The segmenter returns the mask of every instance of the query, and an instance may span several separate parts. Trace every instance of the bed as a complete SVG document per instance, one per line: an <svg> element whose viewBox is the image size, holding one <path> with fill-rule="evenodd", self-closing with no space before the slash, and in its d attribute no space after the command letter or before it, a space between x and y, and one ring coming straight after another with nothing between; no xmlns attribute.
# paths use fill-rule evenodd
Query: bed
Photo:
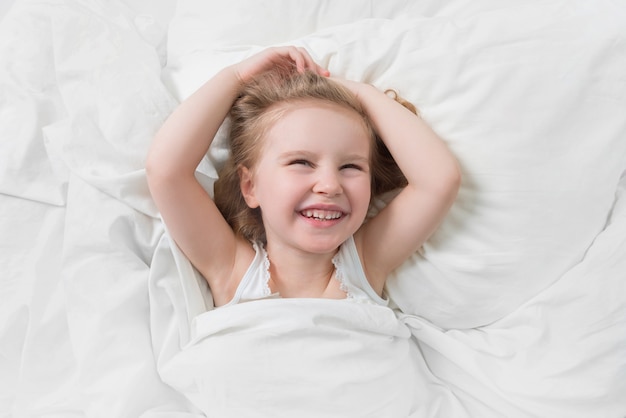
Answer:
<svg viewBox="0 0 626 418"><path fill-rule="evenodd" d="M626 417L626 55L626 5L616 0L447 1L343 1L233 0L228 2L113 0L17 0L2 10L0 34L0 417L114 417L291 416L299 408L297 416L458 417ZM304 45L333 74L395 89L414 104L456 155L464 173L460 193L448 217L427 243L391 276L385 289L395 311L392 319L364 309L355 313L325 301L287 300L238 305L233 311L213 310L209 289L169 238L147 189L143 166L152 136L175 106L216 71L267 46L282 44ZM260 346L291 360L294 369L264 368L278 377L263 396L281 395L259 409L246 402L259 387L259 364L242 361ZM226 152L221 132L196 175L209 192ZM364 396L326 410L319 406L340 398L345 385L362 385ZM382 347L375 360L354 354L360 346L400 339L403 344ZM230 339L228 329L245 329L250 338ZM290 356L296 350L316 360L308 365ZM402 327L386 326L399 318Z"/></svg>

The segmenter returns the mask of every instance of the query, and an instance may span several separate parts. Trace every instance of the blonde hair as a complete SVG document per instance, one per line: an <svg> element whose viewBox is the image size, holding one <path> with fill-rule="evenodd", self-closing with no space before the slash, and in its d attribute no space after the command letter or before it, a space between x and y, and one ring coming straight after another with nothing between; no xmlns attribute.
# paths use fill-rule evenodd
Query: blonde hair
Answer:
<svg viewBox="0 0 626 418"><path fill-rule="evenodd" d="M249 208L241 194L239 172L240 167L253 168L260 154L265 134L273 124L287 109L288 105L308 101L319 101L334 104L353 111L362 117L366 131L371 135L371 167L372 197L406 185L407 181L381 139L376 134L365 111L354 94L338 83L309 71L298 73L288 66L283 66L263 74L243 87L230 112L231 125L228 138L231 154L219 173L219 177L214 187L214 201L226 220L236 233L252 241L265 241L265 231L262 220L260 208ZM415 113L415 109L411 104L407 106L394 93L394 98Z"/></svg>

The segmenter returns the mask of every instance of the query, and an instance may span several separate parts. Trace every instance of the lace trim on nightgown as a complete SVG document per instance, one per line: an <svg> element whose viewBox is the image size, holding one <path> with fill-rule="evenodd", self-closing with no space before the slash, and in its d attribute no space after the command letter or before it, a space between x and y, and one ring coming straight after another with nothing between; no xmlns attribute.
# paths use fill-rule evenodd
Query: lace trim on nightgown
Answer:
<svg viewBox="0 0 626 418"><path fill-rule="evenodd" d="M335 278L339 281L341 290L347 293L347 299L359 302L371 303L386 306L389 302L376 293L367 279L357 252L353 237L350 237L341 245L338 253L333 258L333 263L335 266Z"/></svg>
<svg viewBox="0 0 626 418"><path fill-rule="evenodd" d="M264 296L271 296L271 290L269 285L270 275L270 262L267 253L264 248L262 243L253 242L253 246L256 252L261 252L263 255L263 290Z"/></svg>
<svg viewBox="0 0 626 418"><path fill-rule="evenodd" d="M342 266L339 262L339 257L340 251L338 251L336 255L332 258L332 262L334 266L335 271L334 273L334 277L339 283L340 290L346 293L346 299L352 299L350 300L356 299L354 295L349 289L345 281L345 274L344 270Z"/></svg>
<svg viewBox="0 0 626 418"><path fill-rule="evenodd" d="M383 298L375 292L366 278L352 237L350 238L340 246L339 250L331 260L335 269L334 276L339 283L340 290L346 294L346 299L352 301L377 304L385 306L388 304L388 300ZM269 282L271 277L270 272L270 261L266 251L261 243L253 243L255 249L262 258L263 265L261 271L261 275L264 297L272 296Z"/></svg>
<svg viewBox="0 0 626 418"><path fill-rule="evenodd" d="M254 250L262 252L263 258L263 274L264 296L271 296L271 290L269 285L269 281L271 277L270 272L270 261L266 251L264 249L262 243L253 242ZM344 283L344 272L339 261L339 251L332 259L335 271L334 278L339 281L341 290L346 293L346 299L354 299L355 297L349 290L348 286Z"/></svg>

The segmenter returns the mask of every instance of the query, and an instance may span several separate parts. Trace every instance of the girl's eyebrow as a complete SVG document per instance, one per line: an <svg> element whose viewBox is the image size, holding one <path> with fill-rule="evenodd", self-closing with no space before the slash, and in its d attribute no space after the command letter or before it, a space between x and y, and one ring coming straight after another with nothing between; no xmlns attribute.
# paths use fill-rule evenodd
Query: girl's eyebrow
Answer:
<svg viewBox="0 0 626 418"><path fill-rule="evenodd" d="M304 158L306 159L310 159L314 158L315 154L310 152L297 150L295 151L289 151L281 153L279 153L277 159L281 161L286 161L294 159L300 159Z"/></svg>
<svg viewBox="0 0 626 418"><path fill-rule="evenodd" d="M294 151L287 151L278 155L278 158L282 160L287 160L297 158L306 158L313 159L317 154L308 151L302 150L296 150ZM365 163L369 164L370 160L368 156L364 156L359 154L353 153L354 154L349 154L343 157L342 160L347 161L354 162Z"/></svg>
<svg viewBox="0 0 626 418"><path fill-rule="evenodd" d="M364 156L356 154L352 154L348 156L347 160L352 161L360 162L369 164L370 160L369 157Z"/></svg>

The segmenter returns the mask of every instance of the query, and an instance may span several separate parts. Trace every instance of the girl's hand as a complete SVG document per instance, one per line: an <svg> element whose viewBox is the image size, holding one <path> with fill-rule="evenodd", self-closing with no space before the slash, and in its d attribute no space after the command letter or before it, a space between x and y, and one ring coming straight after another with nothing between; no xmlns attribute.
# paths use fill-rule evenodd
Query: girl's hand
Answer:
<svg viewBox="0 0 626 418"><path fill-rule="evenodd" d="M285 46L283 47L271 47L260 52L233 66L235 74L240 83L246 83L259 74L270 69L274 66L283 64L286 62L295 65L296 70L300 73L309 70L326 77L330 75L328 71L314 62L310 55L304 48L292 46Z"/></svg>
<svg viewBox="0 0 626 418"><path fill-rule="evenodd" d="M332 77L331 80L337 83L342 85L347 88L353 93L358 95L358 92L368 84L360 82L359 82L346 79L338 77Z"/></svg>
<svg viewBox="0 0 626 418"><path fill-rule="evenodd" d="M336 77L332 77L331 80L341 85L351 91L361 103L364 107L367 103L363 101L367 95L376 96L385 95L372 85L367 83L354 81L342 78Z"/></svg>

